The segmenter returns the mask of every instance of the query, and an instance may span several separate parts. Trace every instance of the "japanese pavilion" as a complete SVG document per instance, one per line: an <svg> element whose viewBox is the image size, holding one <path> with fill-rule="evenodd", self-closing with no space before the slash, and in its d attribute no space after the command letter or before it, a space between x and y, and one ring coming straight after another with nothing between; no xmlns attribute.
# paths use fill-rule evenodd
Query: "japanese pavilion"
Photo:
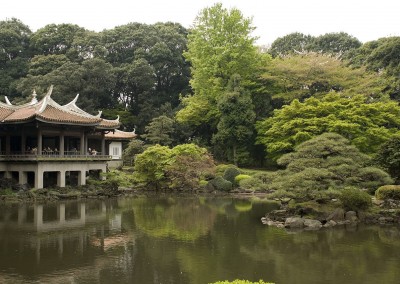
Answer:
<svg viewBox="0 0 400 284"><path fill-rule="evenodd" d="M52 85L44 98L38 101L34 91L31 102L23 105L12 105L6 96L6 103L0 102L0 178L13 178L21 184L28 184L37 189L52 185L64 187L68 184L75 185L86 185L86 177L90 172L97 173L106 172L108 167L118 166L122 162L121 158L122 152L122 141L136 138L136 133L117 130L120 126L119 118L112 120L101 118L101 112L97 115L92 115L79 108L76 104L78 95L69 103L65 105L60 105L51 98Z"/></svg>

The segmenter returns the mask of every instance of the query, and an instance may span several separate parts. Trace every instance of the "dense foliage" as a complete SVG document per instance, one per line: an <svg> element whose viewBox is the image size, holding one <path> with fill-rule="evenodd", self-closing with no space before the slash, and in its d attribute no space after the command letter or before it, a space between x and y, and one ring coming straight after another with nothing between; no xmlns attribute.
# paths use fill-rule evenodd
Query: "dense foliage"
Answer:
<svg viewBox="0 0 400 284"><path fill-rule="evenodd" d="M377 168L369 166L371 158L365 154L361 153L355 146L351 145L349 140L336 133L324 133L298 145L294 152L286 154L279 158L277 163L286 169L272 173L260 175L258 185L263 186L264 190L276 190L291 191L303 194L307 197L310 192L314 191L327 190L330 188L338 189L350 186L366 189L373 193L380 185L390 184L393 181L387 173ZM242 181L241 184L251 182L253 178Z"/></svg>
<svg viewBox="0 0 400 284"><path fill-rule="evenodd" d="M135 159L134 171L134 178L137 182L141 182L151 188L158 189L165 188L191 190L199 187L201 180L214 175L215 169L214 161L205 148L202 148L194 144L181 144L171 149L165 146L156 145L149 147L142 153L137 155Z"/></svg>
<svg viewBox="0 0 400 284"><path fill-rule="evenodd" d="M34 88L39 96L43 95L50 85L54 85L53 96L57 102L66 103L80 93L79 106L91 113L102 109L120 108L129 115L121 115L121 121L132 130L135 124L138 131L142 132L151 119L163 114L159 108L168 103L174 108L179 105L179 95L189 92L189 64L183 59L183 52L186 48L187 32L181 25L172 23L159 23L152 25L132 23L97 33L72 24L50 24L34 32L18 20L13 19L0 22L0 96L8 96L13 103L29 100ZM110 113L114 119L116 113Z"/></svg>
<svg viewBox="0 0 400 284"><path fill-rule="evenodd" d="M368 102L368 98L361 96L356 96L348 98L335 93L331 93L320 99L312 97L302 102L295 100L289 105L285 106L281 109L274 111L274 115L258 123L258 142L264 145L267 150L268 156L276 159L285 153L292 152L295 146L317 135L327 132L333 132L338 133L349 139L360 150L365 153L372 154L379 150L380 145L395 135L399 133L400 121L400 107L397 102L391 101L378 101Z"/></svg>
<svg viewBox="0 0 400 284"><path fill-rule="evenodd" d="M275 57L279 56L282 57L294 54L299 54L312 51L322 53L341 55L355 50L361 46L361 42L354 37L344 32L336 33L328 33L315 37L296 32L295 32L275 40L272 44L270 50L271 54Z"/></svg>
<svg viewBox="0 0 400 284"><path fill-rule="evenodd" d="M376 159L379 165L389 172L389 173L395 180L397 184L400 184L400 135L396 135L389 139L389 140L382 144L377 154Z"/></svg>
<svg viewBox="0 0 400 284"><path fill-rule="evenodd" d="M400 200L400 185L386 185L380 187L376 190L375 195L378 199L391 199Z"/></svg>
<svg viewBox="0 0 400 284"><path fill-rule="evenodd" d="M115 119L119 115L123 130L135 130L147 145L130 145L125 161L130 161L147 146L157 144L174 146L184 143L194 143L207 148L218 161L250 166L276 166L275 161L283 154L291 152L299 144L325 132L336 132L347 138L362 152L374 155L380 150L377 162L398 181L395 146L387 144L399 130L399 107L397 103L400 99L399 61L400 37L387 37L364 43L344 32L324 34L316 37L299 33L293 33L277 39L266 52L257 48L252 21L235 8L227 9L219 3L200 11L190 30L171 22L154 24L130 23L100 32L94 32L73 24L49 24L33 32L21 21L14 19L0 20L0 100L6 96L15 104L29 101L34 89L39 96L43 96L50 85L54 85L53 98L61 104L71 101L79 92L78 106L92 113L103 110L103 117ZM252 178L242 182L257 184ZM191 162L182 158L182 164Z"/></svg>

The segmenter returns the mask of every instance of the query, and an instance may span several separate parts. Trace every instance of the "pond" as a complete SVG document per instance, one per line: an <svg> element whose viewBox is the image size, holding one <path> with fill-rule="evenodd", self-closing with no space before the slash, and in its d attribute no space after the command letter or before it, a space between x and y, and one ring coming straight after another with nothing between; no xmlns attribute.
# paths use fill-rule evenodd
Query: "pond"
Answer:
<svg viewBox="0 0 400 284"><path fill-rule="evenodd" d="M39 204L18 204L0 205L0 283L167 283L202 284L222 280L245 279L256 281L260 279L277 283L387 283L400 283L400 228L396 226L355 226L312 231L294 232L262 225L260 219L267 212L276 208L276 204L256 198L251 199L167 196L159 197L147 197L143 196L104 200L74 201Z"/></svg>

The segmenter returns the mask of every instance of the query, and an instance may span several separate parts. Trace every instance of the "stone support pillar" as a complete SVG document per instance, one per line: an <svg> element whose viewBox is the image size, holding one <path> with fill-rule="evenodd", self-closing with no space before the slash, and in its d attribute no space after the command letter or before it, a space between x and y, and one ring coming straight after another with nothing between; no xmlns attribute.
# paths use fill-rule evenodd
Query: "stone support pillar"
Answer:
<svg viewBox="0 0 400 284"><path fill-rule="evenodd" d="M61 171L57 172L57 185L60 187L65 187L66 182L65 175L65 171Z"/></svg>
<svg viewBox="0 0 400 284"><path fill-rule="evenodd" d="M26 184L28 181L28 176L27 172L21 171L19 171L19 182L17 183L22 184Z"/></svg>
<svg viewBox="0 0 400 284"><path fill-rule="evenodd" d="M35 173L35 187L36 189L40 189L43 188L43 170L38 169Z"/></svg>
<svg viewBox="0 0 400 284"><path fill-rule="evenodd" d="M78 186L85 185L86 185L86 171L84 170L82 170L78 172Z"/></svg>

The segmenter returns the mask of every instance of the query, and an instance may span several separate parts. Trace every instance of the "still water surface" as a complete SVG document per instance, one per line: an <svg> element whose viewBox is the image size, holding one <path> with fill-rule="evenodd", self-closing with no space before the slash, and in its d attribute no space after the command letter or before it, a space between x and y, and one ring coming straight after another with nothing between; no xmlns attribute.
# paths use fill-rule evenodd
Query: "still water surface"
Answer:
<svg viewBox="0 0 400 284"><path fill-rule="evenodd" d="M131 197L102 201L84 201L23 205L0 205L0 283L167 283L202 284L222 280L245 279L256 281L260 279L278 283L350 283L354 284L361 283L400 283L400 228L395 226L386 227L372 226L345 227L316 231L291 232L262 225L260 219L266 212L275 209L276 204L255 200L247 200L228 198L194 198L168 196L164 197Z"/></svg>

